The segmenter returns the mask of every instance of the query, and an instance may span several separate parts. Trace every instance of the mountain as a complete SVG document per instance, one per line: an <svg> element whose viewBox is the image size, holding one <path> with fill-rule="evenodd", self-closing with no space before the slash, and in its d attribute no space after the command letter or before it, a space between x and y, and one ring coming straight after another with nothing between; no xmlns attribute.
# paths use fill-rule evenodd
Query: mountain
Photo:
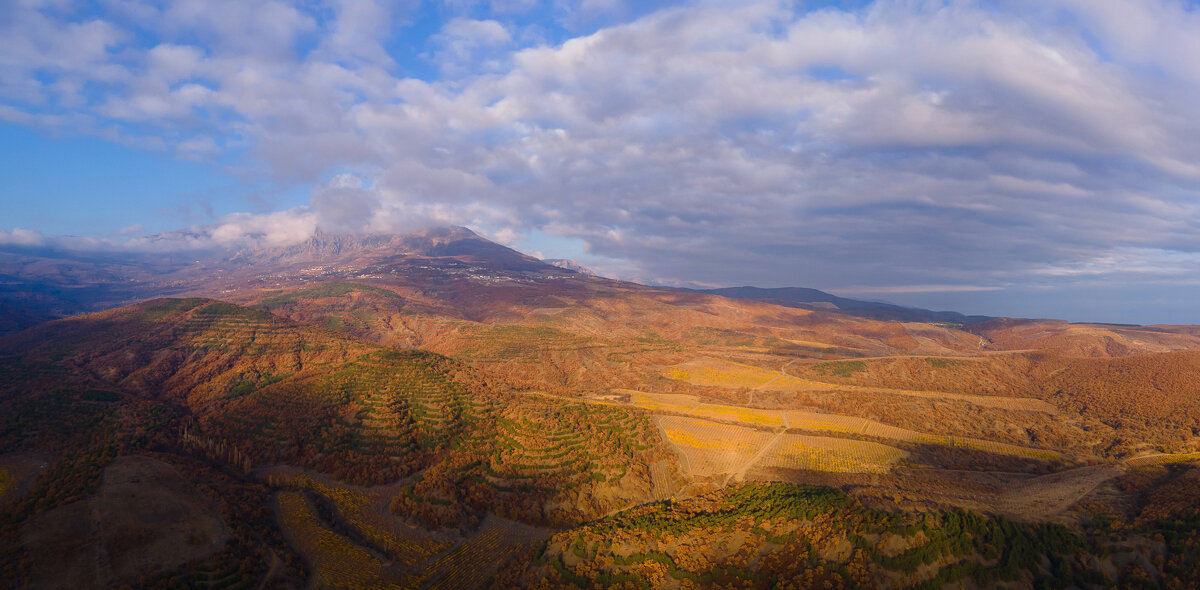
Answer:
<svg viewBox="0 0 1200 590"><path fill-rule="evenodd" d="M699 290L697 291L731 298L764 300L808 309L833 310L855 316L888 321L917 322L939 322L969 325L993 319L987 316L971 316L949 311L933 311L885 303L844 298L814 289L797 287L765 288L744 286Z"/></svg>
<svg viewBox="0 0 1200 590"><path fill-rule="evenodd" d="M196 293L214 295L255 288L347 278L363 278L396 275L421 275L426 282L448 275L563 276L570 273L485 239L462 227L446 227L403 235L344 236L319 233L299 244L289 246L167 252L163 254L118 251L94 252L46 248L11 247L0 251L0 303L8 312L0 326L0 334L13 332L49 319L104 309L157 297Z"/></svg>
<svg viewBox="0 0 1200 590"><path fill-rule="evenodd" d="M573 271L585 275L594 276L596 273L577 262L570 259L543 259L542 262L561 268Z"/></svg>
<svg viewBox="0 0 1200 590"><path fill-rule="evenodd" d="M442 227L402 235L386 234L356 236L319 233L299 244L290 246L238 250L217 263L234 268L249 267L280 272L306 265L320 264L336 272L362 271L370 268L378 269L425 261L453 261L492 271L523 272L554 272L553 267L534 258L480 237L469 229L461 227Z"/></svg>
<svg viewBox="0 0 1200 590"><path fill-rule="evenodd" d="M0 338L0 579L15 587L398 587L402 588L763 587L1024 587L1195 586L1200 555L1197 484L1200 474L1200 327L1121 326L1030 320L964 318L834 297L817 291L741 289L722 294L637 285L557 268L454 227L401 236L319 236L289 247L156 255L7 251L1 310L14 333Z"/></svg>

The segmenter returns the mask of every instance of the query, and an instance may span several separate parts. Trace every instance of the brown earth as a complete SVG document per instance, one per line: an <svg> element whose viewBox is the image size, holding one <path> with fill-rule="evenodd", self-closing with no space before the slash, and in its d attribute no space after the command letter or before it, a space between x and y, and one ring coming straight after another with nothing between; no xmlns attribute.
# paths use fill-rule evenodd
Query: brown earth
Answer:
<svg viewBox="0 0 1200 590"><path fill-rule="evenodd" d="M116 459L104 472L103 482L94 497L60 507L34 517L23 527L23 542L31 559L33 587L51 589L103 588L115 583L130 582L204 558L221 550L230 535L216 506L193 487L176 469L165 463L145 456L126 456Z"/></svg>

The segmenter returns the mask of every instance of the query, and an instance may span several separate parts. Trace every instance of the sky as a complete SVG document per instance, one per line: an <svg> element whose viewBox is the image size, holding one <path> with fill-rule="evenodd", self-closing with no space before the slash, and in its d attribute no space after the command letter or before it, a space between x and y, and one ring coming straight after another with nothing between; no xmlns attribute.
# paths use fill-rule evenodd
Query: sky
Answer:
<svg viewBox="0 0 1200 590"><path fill-rule="evenodd" d="M852 297L981 314L1112 322L1200 323L1200 8L1179 0L850 1L846 2L565 0L178 0L8 0L0 7L0 243L131 250L291 244L324 232L396 232L443 224L465 225L492 239L543 257L575 259L606 275L656 284L688 286L806 286Z"/></svg>

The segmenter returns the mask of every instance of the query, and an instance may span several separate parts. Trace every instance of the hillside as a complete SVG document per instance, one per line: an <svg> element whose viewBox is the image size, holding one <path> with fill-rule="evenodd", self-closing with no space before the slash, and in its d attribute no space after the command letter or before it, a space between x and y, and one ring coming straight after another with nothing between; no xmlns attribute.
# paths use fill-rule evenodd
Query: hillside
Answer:
<svg viewBox="0 0 1200 590"><path fill-rule="evenodd" d="M148 456L175 467L155 467L168 482L198 476L216 467L261 499L273 488L301 489L310 481L337 481L307 493L372 485L382 511L367 515L381 534L402 534L404 519L434 527L475 527L484 513L500 514L521 522L576 524L647 497L655 486L647 467L664 457L644 418L627 411L517 399L494 392L456 361L418 350L398 351L226 303L200 299L166 299L49 323L0 341L0 407L0 466L6 473L24 457L47 457L10 501L11 523L55 522L64 532L35 536L33 525L3 527L5 572L24 578L77 581L90 570L58 572L20 569L31 549L61 545L94 494L105 494L118 456ZM471 533L416 534L411 543L437 542L447 550L474 537ZM243 524L253 528L229 543L252 544L257 554L281 551L244 536L262 534L263 524ZM314 480L279 472L283 464L313 474ZM119 524L138 508L125 506L109 517ZM236 530L245 515L225 513L222 522ZM205 503L195 518L211 521L217 508ZM135 544L134 554L111 559L153 559ZM346 492L325 492L323 502L340 502ZM112 581L130 581L113 562ZM254 499L256 514L270 504ZM424 557L423 564L444 552L440 549ZM658 479L670 482L669 470Z"/></svg>
<svg viewBox="0 0 1200 590"><path fill-rule="evenodd" d="M941 584L1104 587L1142 579L1187 587L1195 568L1200 438L1194 383L1200 370L1200 332L1192 327L1086 325L1045 320L885 321L830 309L635 285L558 269L458 229L407 236L319 237L293 248L254 250L186 264L150 282L125 281L149 293L167 284L188 297L161 298L38 324L0 340L0 572L19 586L86 587L89 580L146 587L400 587L404 588L559 587L937 587ZM176 514L177 527L151 534L163 514Z"/></svg>
<svg viewBox="0 0 1200 590"><path fill-rule="evenodd" d="M796 287L772 288L762 288L749 286L696 290L700 292L738 299L752 299L776 302L784 305L795 306L812 309L835 310L849 315L887 321L918 322L938 322L968 325L994 319L987 316L968 316L960 313L948 311L933 311L881 302L859 300L837 296L816 289Z"/></svg>

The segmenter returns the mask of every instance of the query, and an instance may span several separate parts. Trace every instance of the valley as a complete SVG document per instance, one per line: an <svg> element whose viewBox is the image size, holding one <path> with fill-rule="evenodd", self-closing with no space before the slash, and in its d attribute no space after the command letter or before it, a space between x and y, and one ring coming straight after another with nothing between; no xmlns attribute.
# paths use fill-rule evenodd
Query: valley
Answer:
<svg viewBox="0 0 1200 590"><path fill-rule="evenodd" d="M152 261L163 274L145 281L124 265L88 260L45 275L46 253L31 261L10 253L5 306L25 305L27 323L0 340L0 573L16 587L72 587L94 578L104 586L232 588L661 588L1137 587L1138 581L1181 589L1196 581L1200 459L1200 330L1185 326L1126 327L939 315L830 300L817 307L625 283L550 266L456 227L407 236L321 237L294 248L232 253L196 262ZM43 556L76 551L71 567L52 568ZM77 286L70 299L32 296L65 290L64 275ZM111 299L116 280L134 302Z"/></svg>

